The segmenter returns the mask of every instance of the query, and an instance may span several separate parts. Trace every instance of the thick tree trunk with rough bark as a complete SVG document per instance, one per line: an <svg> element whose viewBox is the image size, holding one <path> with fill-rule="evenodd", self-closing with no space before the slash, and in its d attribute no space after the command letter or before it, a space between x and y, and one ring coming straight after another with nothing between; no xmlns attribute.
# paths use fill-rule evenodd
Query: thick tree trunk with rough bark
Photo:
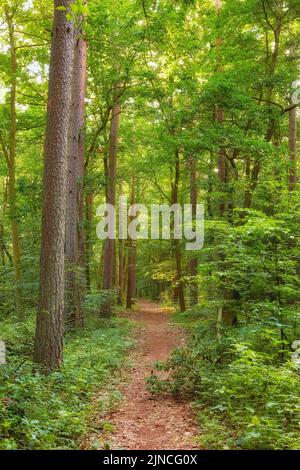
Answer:
<svg viewBox="0 0 300 470"><path fill-rule="evenodd" d="M66 11L57 10L57 6L65 6L68 10L73 0L54 0L54 18L51 53L46 134L43 189L43 207L40 276L40 298L36 329L33 361L42 366L43 370L48 373L59 368L63 361L64 301L64 257L66 210L66 187L67 165L68 130L71 99L73 58L74 52L74 27L66 18Z"/></svg>

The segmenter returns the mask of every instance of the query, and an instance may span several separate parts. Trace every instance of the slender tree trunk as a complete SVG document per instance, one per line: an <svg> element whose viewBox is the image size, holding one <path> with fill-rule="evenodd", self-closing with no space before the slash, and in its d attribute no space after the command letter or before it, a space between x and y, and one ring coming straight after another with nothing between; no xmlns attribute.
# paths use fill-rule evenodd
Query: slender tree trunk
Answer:
<svg viewBox="0 0 300 470"><path fill-rule="evenodd" d="M91 290L91 280L90 265L92 258L92 245L91 232L93 224L93 194L89 193L85 195L85 218L86 222L85 239L85 261L86 283L86 287L88 292L92 291Z"/></svg>
<svg viewBox="0 0 300 470"><path fill-rule="evenodd" d="M226 157L225 151L220 147L218 151L218 176L221 188L220 189L224 194L219 204L219 212L221 217L224 217L229 208L228 199L228 191L226 187L227 180ZM233 325L236 321L236 317L232 310L231 305L226 305L226 304L219 307L218 314L217 325L219 328L221 324ZM222 296L225 301L230 300L234 294L231 288L224 283L222 285ZM224 121L224 111L216 105L215 116L216 122L222 125ZM219 259L224 271L228 270L223 253L219 253ZM222 7L222 0L215 0L215 6L218 14ZM218 49L223 42L223 38L218 37L216 46ZM219 72L223 70L222 64L218 68Z"/></svg>
<svg viewBox="0 0 300 470"><path fill-rule="evenodd" d="M182 262L181 249L179 244L179 240L174 240L175 257L176 265L176 277L175 281L176 285L175 290L177 294L177 296L179 307L181 312L184 312L186 309L184 293L184 290L182 280Z"/></svg>
<svg viewBox="0 0 300 470"><path fill-rule="evenodd" d="M294 191L296 187L297 181L297 107L291 109L289 113L289 146L290 158L289 179L289 190Z"/></svg>
<svg viewBox="0 0 300 470"><path fill-rule="evenodd" d="M208 179L207 199L207 212L209 217L213 217L213 205L212 201L213 185L213 170L215 165L214 162L214 156L212 152L210 154L208 172L209 170Z"/></svg>
<svg viewBox="0 0 300 470"><path fill-rule="evenodd" d="M84 289L84 278L83 274L84 258L83 213L83 188L84 166L84 125L86 69L86 41L83 39L81 31L76 31L74 41L73 81L72 86L72 97L69 127L68 160L67 187L66 210L66 243L65 247L66 263L66 294L65 317L68 326L76 325L79 327L83 327L83 318L81 302Z"/></svg>
<svg viewBox="0 0 300 470"><path fill-rule="evenodd" d="M134 298L136 294L136 252L137 248L136 241L128 237L127 246L127 289L126 304L126 308L128 309L132 308ZM135 200L135 182L133 177L132 181L131 198L131 205L133 205ZM129 223L131 222L132 218L129 218Z"/></svg>
<svg viewBox="0 0 300 470"><path fill-rule="evenodd" d="M16 102L17 80L17 58L15 38L15 30L13 20L13 15L9 10L8 5L5 8L6 21L8 26L10 49L10 129L8 162L8 198L11 229L12 241L12 255L14 271L15 285L15 297L17 314L20 314L21 291L20 286L21 275L20 264L21 255L20 252L20 244L18 224L17 220L16 201L16 145L17 125Z"/></svg>
<svg viewBox="0 0 300 470"><path fill-rule="evenodd" d="M80 64L80 90L79 123L78 149L77 184L77 218L78 222L77 227L78 264L83 269L85 265L85 242L84 219L84 188L85 166L85 108L86 86L87 62L87 43L86 38L82 35L79 45L80 51L79 55L81 59ZM86 278L83 282L86 288Z"/></svg>
<svg viewBox="0 0 300 470"><path fill-rule="evenodd" d="M220 190L223 194L225 192L226 176L226 157L224 149L221 147L219 147L218 152L218 175L220 186ZM217 105L215 109L215 119L218 124L223 125L224 119L224 111ZM222 217L226 209L226 205L224 199L224 195L222 195L219 204L219 212ZM215 0L215 7L218 15L222 7L222 0ZM223 37L218 37L216 41L216 48L218 51L223 42ZM217 69L219 72L223 72L223 66L221 62L220 66L218 63Z"/></svg>
<svg viewBox="0 0 300 470"><path fill-rule="evenodd" d="M220 147L218 151L218 176L220 184L220 189L222 193L225 193L226 187L225 189L226 181L226 158L224 149ZM224 120L224 114L223 110L222 110L217 107L216 109L215 116L216 122L217 122L221 125L223 124ZM219 212L221 216L223 216L226 210L226 206L223 194L219 203Z"/></svg>
<svg viewBox="0 0 300 470"><path fill-rule="evenodd" d="M196 217L197 205L197 193L196 170L196 161L195 157L192 157L189 162L190 166L190 203L192 207L192 215L194 221ZM196 305L198 302L198 286L196 278L198 269L198 259L195 257L190 260L190 274L191 278L190 287L190 302L192 306Z"/></svg>
<svg viewBox="0 0 300 470"><path fill-rule="evenodd" d="M251 208L253 196L253 194L257 186L258 182L259 175L261 170L261 163L259 159L255 159L252 170L250 182L250 186L246 189L244 203L244 208ZM273 94L273 84L268 86L265 100L268 104L268 110L269 116L267 128L265 135L265 141L269 143L272 139L276 125L276 121L272 113L271 106L271 102ZM280 39L281 29L280 24L274 32L274 44L273 49L270 60L268 64L269 70L269 79L271 83L271 79L274 74L276 69L279 50Z"/></svg>
<svg viewBox="0 0 300 470"><path fill-rule="evenodd" d="M8 190L8 185L7 181L4 181L3 196L3 200L1 217L0 232L0 239L1 255L2 265L5 266L6 262L6 257L8 258L12 265L14 263L5 243L5 222L7 206Z"/></svg>
<svg viewBox="0 0 300 470"><path fill-rule="evenodd" d="M119 240L118 245L118 305L122 305L123 303L124 279L124 253L123 255L124 249L124 245L123 240Z"/></svg>
<svg viewBox="0 0 300 470"><path fill-rule="evenodd" d="M127 289L126 308L128 309L132 308L136 294L136 254L137 246L136 241L130 240L128 247L128 265L127 269L128 273L127 278Z"/></svg>
<svg viewBox="0 0 300 470"><path fill-rule="evenodd" d="M119 123L121 108L117 100L116 100L112 109L112 113L110 133L109 153L108 170L107 203L115 206L116 200L116 171L117 155L118 135ZM115 240L109 238L105 240L103 262L103 289L112 289L114 285L114 276L115 244Z"/></svg>
<svg viewBox="0 0 300 470"><path fill-rule="evenodd" d="M175 286L173 294L174 294L174 299L178 300L179 307L181 312L184 312L186 309L184 293L184 288L182 280L182 265L181 248L178 240L174 239L173 242L173 247L175 259L176 275L174 281ZM176 149L175 154L175 176L174 181L172 184L172 195L171 199L173 205L178 203L178 192L180 176L180 160L179 151L180 150ZM172 230L174 233L174 218L172 221Z"/></svg>
<svg viewBox="0 0 300 470"><path fill-rule="evenodd" d="M68 131L72 85L72 73L74 49L74 31L72 23L67 20L66 11L57 10L57 6L63 6L69 9L73 0L54 0L54 19L51 52L45 151L44 181L41 253L40 276L40 301L38 310L33 360L38 364L48 373L59 368L63 360L64 286L64 255L66 212L66 183L67 177Z"/></svg>
<svg viewBox="0 0 300 470"><path fill-rule="evenodd" d="M123 303L124 280L124 242L121 238L118 241L118 305L122 305ZM121 197L122 193L122 184L120 184L119 187L119 194Z"/></svg>

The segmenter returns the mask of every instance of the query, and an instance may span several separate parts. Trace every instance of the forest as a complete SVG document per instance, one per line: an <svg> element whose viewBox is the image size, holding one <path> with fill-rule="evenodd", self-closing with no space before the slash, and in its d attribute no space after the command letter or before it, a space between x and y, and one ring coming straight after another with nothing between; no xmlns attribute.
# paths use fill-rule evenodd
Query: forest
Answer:
<svg viewBox="0 0 300 470"><path fill-rule="evenodd" d="M300 98L300 0L25 0L1 0L0 11L0 450L21 450L190 449L199 450L300 450L300 272L300 211L298 113Z"/></svg>

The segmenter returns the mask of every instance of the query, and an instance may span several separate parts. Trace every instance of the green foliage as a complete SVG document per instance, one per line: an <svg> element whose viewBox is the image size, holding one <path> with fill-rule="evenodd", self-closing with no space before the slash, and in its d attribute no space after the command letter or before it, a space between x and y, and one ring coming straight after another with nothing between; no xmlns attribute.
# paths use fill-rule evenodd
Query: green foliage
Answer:
<svg viewBox="0 0 300 470"><path fill-rule="evenodd" d="M170 393L194 400L197 410L201 429L200 446L205 448L260 449L299 449L300 373L298 367L291 361L292 343L300 337L299 294L299 240L298 207L289 197L272 217L255 211L231 213L231 222L210 221L207 225L207 237L211 241L201 254L198 281L204 300L197 307L178 316L177 320L183 323L190 331L191 339L187 346L176 350L166 364L157 364L157 372L149 378L149 388L154 393ZM234 312L237 317L237 324L235 328L218 324L216 310L220 306ZM161 379L160 370L168 371L169 379ZM224 294L224 286L232 292L228 299ZM292 212L295 222L290 221Z"/></svg>
<svg viewBox="0 0 300 470"><path fill-rule="evenodd" d="M67 12L66 15L67 20L76 24L81 23L82 21L82 17L87 15L89 12L89 10L85 0L75 0L70 6L70 11ZM56 10L65 12L67 7L63 6L57 6Z"/></svg>
<svg viewBox="0 0 300 470"><path fill-rule="evenodd" d="M97 313L101 315L105 313L105 309L108 304L112 306L116 304L116 292L113 290L103 290L101 291L94 291L90 293L85 296L85 308L86 312L91 313Z"/></svg>
<svg viewBox="0 0 300 470"><path fill-rule="evenodd" d="M38 372L32 373L31 352L33 325L32 316L26 325L16 325L8 321L1 323L2 337L8 340L8 364L0 367L0 449L77 449L80 440L90 428L89 415L91 411L92 401L94 393L103 387L113 372L124 364L124 352L133 344L129 338L130 324L125 320L116 319L106 321L90 315L84 332L73 333L67 336L66 343L65 362L61 371L46 377Z"/></svg>
<svg viewBox="0 0 300 470"><path fill-rule="evenodd" d="M299 434L300 429L299 422L300 403L299 384L299 371L290 358L284 362L280 362L277 355L279 344L273 339L279 336L274 327L272 331L273 345L268 344L268 338L263 345L261 339L266 334L264 326L257 327L254 323L239 329L228 329L220 339L216 339L214 322L205 318L205 314L200 309L197 316L194 312L194 318L198 316L198 320L187 320L189 313L179 319L189 326L194 338L186 347L176 350L166 364L158 364L157 373L149 378L149 388L154 393L170 393L194 399L201 431L199 445L206 448L281 449L296 449L300 447ZM166 380L160 378L160 369L169 371L170 377Z"/></svg>

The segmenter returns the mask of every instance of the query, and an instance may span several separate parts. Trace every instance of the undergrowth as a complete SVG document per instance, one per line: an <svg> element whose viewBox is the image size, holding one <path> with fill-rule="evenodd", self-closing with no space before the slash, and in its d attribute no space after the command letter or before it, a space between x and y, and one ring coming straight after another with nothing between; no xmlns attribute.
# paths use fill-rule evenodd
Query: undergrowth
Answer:
<svg viewBox="0 0 300 470"><path fill-rule="evenodd" d="M132 346L130 331L132 326L128 320L117 318L103 320L93 312L91 299L89 299L89 306L86 324L83 331L69 333L66 338L64 366L61 370L46 377L38 373L33 373L31 360L34 326L34 312L21 322L8 318L0 322L1 338L7 342L8 358L6 366L0 366L0 449L76 449L80 440L89 430L92 398L95 392L103 387L114 370L124 365L125 351Z"/></svg>
<svg viewBox="0 0 300 470"><path fill-rule="evenodd" d="M171 393L177 397L193 400L199 421L200 428L199 447L207 449L300 449L300 371L291 360L291 355L287 349L283 350L279 326L272 323L258 322L240 324L238 328L228 328L223 330L221 336L217 336L215 321L209 310L199 308L176 316L176 321L185 325L190 330L190 340L187 345L175 350L167 363L156 363L156 372L148 380L148 385L151 392L157 394ZM169 371L168 378L163 380L160 376L160 370Z"/></svg>

